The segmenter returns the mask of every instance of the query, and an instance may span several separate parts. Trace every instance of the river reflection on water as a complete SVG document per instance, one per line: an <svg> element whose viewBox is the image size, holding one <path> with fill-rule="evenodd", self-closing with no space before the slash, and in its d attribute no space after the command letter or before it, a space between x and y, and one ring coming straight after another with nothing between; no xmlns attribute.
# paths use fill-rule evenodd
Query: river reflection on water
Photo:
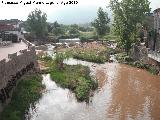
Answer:
<svg viewBox="0 0 160 120"><path fill-rule="evenodd" d="M152 75L146 71L135 68L129 66L116 63L108 63L100 65L73 59L69 59L68 61L65 61L65 63L70 64L81 64L89 66L91 70L91 75L95 76L98 80L99 84L99 89L95 93L89 104L83 103L85 102L80 103L75 100L74 94L67 89L63 89L58 86L50 79L50 75L43 75L43 82L46 86L46 90L45 90L41 99L36 104L34 109L30 109L29 113L31 114L31 120L130 120L134 119L139 120L160 120L160 77Z"/></svg>

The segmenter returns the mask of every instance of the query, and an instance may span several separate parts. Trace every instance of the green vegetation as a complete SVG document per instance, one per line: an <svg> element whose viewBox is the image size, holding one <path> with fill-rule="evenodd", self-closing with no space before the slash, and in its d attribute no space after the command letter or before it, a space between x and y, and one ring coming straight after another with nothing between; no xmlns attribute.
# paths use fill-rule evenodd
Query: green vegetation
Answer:
<svg viewBox="0 0 160 120"><path fill-rule="evenodd" d="M78 59L79 59L91 62L100 63L104 63L109 60L109 56L110 52L109 54L109 49L105 48L104 46L100 46L96 48L94 45L93 48L78 48L71 50L70 51L73 57L73 58Z"/></svg>
<svg viewBox="0 0 160 120"><path fill-rule="evenodd" d="M112 9L114 17L114 22L113 26L116 33L120 38L119 44L121 44L118 46L122 46L122 47L125 51L128 54L131 47L132 43L135 43L137 40L137 36L138 26L143 25L143 24L145 17L146 13L149 13L150 11L150 7L149 9L150 2L147 0L120 0L122 1L116 0L110 0L110 8Z"/></svg>
<svg viewBox="0 0 160 120"><path fill-rule="evenodd" d="M27 31L31 32L32 35L37 38L41 38L40 39L45 37L48 31L47 26L47 15L44 13L41 12L43 11L36 9L35 10L31 12L28 16L27 21L27 27L26 25Z"/></svg>
<svg viewBox="0 0 160 120"><path fill-rule="evenodd" d="M70 36L74 35L79 36L80 32L79 34L79 28L78 30L79 26L75 24L72 25L70 25L69 30L69 35L72 35Z"/></svg>
<svg viewBox="0 0 160 120"><path fill-rule="evenodd" d="M55 62L57 66L57 67L59 70L63 70L64 68L64 63L63 62L64 60L69 58L69 54L65 53L57 53L55 57Z"/></svg>
<svg viewBox="0 0 160 120"><path fill-rule="evenodd" d="M93 32L80 32L80 36L79 37L82 43L83 42L88 42L98 40L98 36L94 34L96 33Z"/></svg>
<svg viewBox="0 0 160 120"><path fill-rule="evenodd" d="M74 92L76 97L78 101L84 101L88 102L90 95L90 93L98 87L96 80L92 80L90 76L90 71L88 67L80 65L67 65L63 63L63 60L68 58L69 57L68 53L57 53L54 60L47 60L51 58L43 59L43 60L47 65L49 68L49 69L45 70L51 74L52 81L53 80L62 87L65 88L67 88L73 91Z"/></svg>
<svg viewBox="0 0 160 120"><path fill-rule="evenodd" d="M52 24L51 28L51 32L56 36L63 35L65 34L65 32L62 25L61 25L56 21Z"/></svg>
<svg viewBox="0 0 160 120"><path fill-rule="evenodd" d="M13 96L11 102L5 107L3 111L0 115L0 119L3 120L20 120L24 119L24 115L26 111L30 106L30 104L34 104L34 102L38 100L41 96L41 91L43 88L41 81L42 81L42 77L40 75L36 74L37 75L30 75L26 76L20 80L20 81L14 92L13 91Z"/></svg>
<svg viewBox="0 0 160 120"><path fill-rule="evenodd" d="M118 36L117 36L113 34L108 34L104 36L103 39L104 40L108 41L112 40L117 41L119 40Z"/></svg>
<svg viewBox="0 0 160 120"><path fill-rule="evenodd" d="M98 36L99 38L103 37L107 32L108 34L110 29L108 25L108 24L110 21L109 16L108 18L108 13L106 12L100 7L98 10L98 14L97 12L98 16L94 21L93 23L92 21L92 24L95 28Z"/></svg>
<svg viewBox="0 0 160 120"><path fill-rule="evenodd" d="M61 86L61 87L70 89L75 93L76 97L79 101L84 101L88 102L90 95L91 91L96 89L97 88L97 84L95 80L94 82L89 75L90 72L88 67L87 67L80 65L64 65L64 69L63 70L59 70L56 66L52 66L51 71L51 77L55 82Z"/></svg>
<svg viewBox="0 0 160 120"><path fill-rule="evenodd" d="M74 51L73 56L73 58L78 59L79 59L91 62L100 63L105 63L108 59L108 57L103 54L105 53L98 53L98 54L90 52L82 52Z"/></svg>

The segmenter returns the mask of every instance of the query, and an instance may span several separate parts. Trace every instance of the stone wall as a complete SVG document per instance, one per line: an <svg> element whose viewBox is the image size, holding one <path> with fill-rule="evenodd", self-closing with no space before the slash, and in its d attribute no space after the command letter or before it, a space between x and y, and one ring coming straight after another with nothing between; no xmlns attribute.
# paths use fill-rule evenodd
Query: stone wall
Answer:
<svg viewBox="0 0 160 120"><path fill-rule="evenodd" d="M157 8L159 9L154 10L154 28L156 31L156 38L155 49L156 51L160 51L160 8Z"/></svg>
<svg viewBox="0 0 160 120"><path fill-rule="evenodd" d="M8 55L8 59L10 60L6 61L6 59L1 60L0 63L0 89L5 88L9 80L10 80L12 76L16 75L16 73L20 71L24 68L31 63L35 63L33 64L37 65L36 60L36 56L35 47L29 47L31 48L27 49L19 51L19 52L18 56L17 53L11 54Z"/></svg>
<svg viewBox="0 0 160 120"><path fill-rule="evenodd" d="M155 46L155 50L159 52L160 52L160 34L157 34Z"/></svg>
<svg viewBox="0 0 160 120"><path fill-rule="evenodd" d="M29 49L25 49L13 54L9 54L7 59L4 59L0 61L0 113L5 105L5 104L9 103L13 91L16 86L19 79L28 72L32 70L37 71L38 69L38 65L36 55L35 46L31 46L31 45L27 48Z"/></svg>
<svg viewBox="0 0 160 120"><path fill-rule="evenodd" d="M159 34L160 26L160 8L159 8L155 10L154 11L154 28Z"/></svg>
<svg viewBox="0 0 160 120"><path fill-rule="evenodd" d="M149 55L151 51L148 50L150 49L145 47L147 46L141 45L133 45L133 47L132 47L130 56L133 60L137 61L141 61L145 64L148 64L156 67L157 70L160 70L160 62L159 62L151 57ZM160 76L160 73L159 74Z"/></svg>
<svg viewBox="0 0 160 120"><path fill-rule="evenodd" d="M148 48L147 50L146 46L142 45L133 45L131 52L131 55L130 55L132 59L140 61L142 61L147 64L149 60L148 55Z"/></svg>

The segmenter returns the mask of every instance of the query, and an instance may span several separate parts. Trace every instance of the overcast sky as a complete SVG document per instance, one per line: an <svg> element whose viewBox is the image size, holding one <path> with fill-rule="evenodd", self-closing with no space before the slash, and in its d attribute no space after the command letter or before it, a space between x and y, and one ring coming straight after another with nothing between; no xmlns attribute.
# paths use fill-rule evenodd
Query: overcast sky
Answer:
<svg viewBox="0 0 160 120"><path fill-rule="evenodd" d="M0 19L15 19L26 20L29 13L35 9L36 8L40 8L43 12L47 13L48 18L47 16L49 22L53 22L57 20L60 23L68 24L73 23L83 23L92 21L96 16L97 10L100 7L107 8L105 7L109 4L109 0L77 0L78 2L78 4L74 5L65 5L65 6L60 4L62 1L65 2L70 0L35 0L36 1L43 1L48 2L55 1L55 3L60 3L57 5L34 5L36 4L28 5L6 5L2 3L2 0L0 0ZM160 8L160 0L148 0L151 2L151 6L152 10L157 9L155 8ZM31 0L3 0L6 1L19 1L26 2ZM33 0L31 1L33 2L34 0Z"/></svg>

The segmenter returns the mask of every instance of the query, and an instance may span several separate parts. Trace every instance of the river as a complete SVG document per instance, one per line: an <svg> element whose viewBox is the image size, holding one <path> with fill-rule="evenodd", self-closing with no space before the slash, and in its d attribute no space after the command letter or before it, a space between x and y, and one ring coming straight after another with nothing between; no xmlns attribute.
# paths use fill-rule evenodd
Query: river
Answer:
<svg viewBox="0 0 160 120"><path fill-rule="evenodd" d="M130 66L117 63L106 63L100 65L74 59L70 59L64 62L67 64L80 64L89 66L91 70L91 75L97 78L99 84L99 88L95 91L94 95L90 100L89 105L84 102L78 103L73 93L67 89L63 89L55 84L51 79L49 74L43 76L43 83L46 87L45 91L44 91L42 96L36 104L34 109L30 108L29 113L30 117L29 120L160 120L160 77L152 75L146 71L136 68L130 67Z"/></svg>

